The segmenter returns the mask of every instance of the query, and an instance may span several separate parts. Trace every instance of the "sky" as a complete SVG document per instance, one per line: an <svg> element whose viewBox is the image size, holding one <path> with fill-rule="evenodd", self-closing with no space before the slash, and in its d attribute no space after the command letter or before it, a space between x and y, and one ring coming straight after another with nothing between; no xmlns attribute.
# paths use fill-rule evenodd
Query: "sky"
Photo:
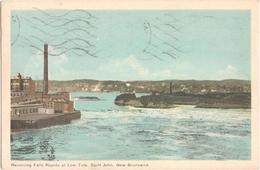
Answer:
<svg viewBox="0 0 260 170"><path fill-rule="evenodd" d="M29 11L12 11L11 29L12 33L11 42L11 72L12 76L20 73L38 80L43 79L43 43L49 43L49 79L56 80L91 79L104 80L155 80L178 79L213 80L232 79L241 79L250 80L250 11L244 10L182 10L162 11L154 10L98 11L44 11L37 9Z"/></svg>

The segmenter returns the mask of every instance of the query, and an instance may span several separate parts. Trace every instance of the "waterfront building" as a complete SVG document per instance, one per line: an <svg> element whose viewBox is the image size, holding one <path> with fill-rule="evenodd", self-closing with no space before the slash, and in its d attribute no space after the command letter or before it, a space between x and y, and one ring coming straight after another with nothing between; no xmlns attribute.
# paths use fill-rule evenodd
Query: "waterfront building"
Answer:
<svg viewBox="0 0 260 170"><path fill-rule="evenodd" d="M58 113L64 113L74 111L74 102L69 100L67 100L63 98L47 98L49 99L45 99L43 103L44 108L47 109L46 111L43 112L46 112L51 113L49 112ZM42 109L41 109L42 111L44 110ZM52 110L54 111L49 111ZM51 110L47 110L49 109Z"/></svg>
<svg viewBox="0 0 260 170"><path fill-rule="evenodd" d="M42 108L43 106L43 104L14 104L12 105L11 106L11 116L21 116L27 114L32 114L39 113L39 108Z"/></svg>
<svg viewBox="0 0 260 170"><path fill-rule="evenodd" d="M63 92L51 93L47 94L44 92L34 92L31 90L35 90L34 81L29 77L24 78L20 74L16 77L11 79L12 80L11 88L12 86L11 91L12 94L16 93L20 93L18 97L18 95L11 95L11 115L14 116L19 116L27 114L38 113L52 114L55 113L66 113L74 111L74 102L70 100L70 94L67 92Z"/></svg>
<svg viewBox="0 0 260 170"><path fill-rule="evenodd" d="M48 70L48 45L44 43L44 67L43 76L42 91L35 91L35 82L29 77L23 77L20 73L15 77L11 79L11 129L22 129L20 130L35 128L41 128L50 126L54 125L70 123L71 120L80 118L81 116L80 111L75 110L73 101L70 101L70 93L66 92L49 93Z"/></svg>
<svg viewBox="0 0 260 170"><path fill-rule="evenodd" d="M22 76L19 72L18 75L14 77L12 77L10 81L11 97L19 97L27 95L33 95L35 91L35 84L31 77L22 77Z"/></svg>
<svg viewBox="0 0 260 170"><path fill-rule="evenodd" d="M18 76L14 78L11 79L11 95L11 109L11 115L14 116L19 116L27 114L38 113L52 114L57 113L66 113L74 111L74 102L70 100L70 94L67 92L47 93L46 95L46 91L40 92L38 92L32 91L36 89L35 88L34 81L29 77L23 77L19 73ZM14 95L14 93L19 93L19 96L18 94Z"/></svg>
<svg viewBox="0 0 260 170"><path fill-rule="evenodd" d="M49 114L74 112L74 102L70 100L70 96L69 92L63 92L49 93L48 80L48 46L46 43L44 46L44 59L43 82L43 87L42 92L36 92L35 87L35 83L31 77L23 77L19 72L17 76L11 78L11 115L21 115L35 113L42 113Z"/></svg>

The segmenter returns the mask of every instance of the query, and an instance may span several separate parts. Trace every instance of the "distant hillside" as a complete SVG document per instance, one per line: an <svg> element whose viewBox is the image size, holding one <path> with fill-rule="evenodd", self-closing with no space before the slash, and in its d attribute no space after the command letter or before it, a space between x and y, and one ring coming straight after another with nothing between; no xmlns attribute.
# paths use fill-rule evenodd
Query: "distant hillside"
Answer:
<svg viewBox="0 0 260 170"><path fill-rule="evenodd" d="M251 92L251 81L245 80L230 79L217 81L218 80L172 80L150 81L117 81L109 80L103 81L87 79L81 79L79 80L59 81L53 80L49 81L49 88L51 92L62 91L67 91L71 92L76 91L110 91L133 92L131 91L139 92L143 92L148 93L153 92L168 93L170 88L170 83L172 83L172 91L183 91L193 93L197 93L214 91L221 92ZM37 80L36 83L36 89L40 91L42 88L42 81Z"/></svg>

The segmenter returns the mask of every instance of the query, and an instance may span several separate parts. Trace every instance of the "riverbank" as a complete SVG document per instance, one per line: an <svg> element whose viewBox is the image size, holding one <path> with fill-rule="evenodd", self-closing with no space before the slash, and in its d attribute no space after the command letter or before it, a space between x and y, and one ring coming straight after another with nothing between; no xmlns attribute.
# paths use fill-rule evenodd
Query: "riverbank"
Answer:
<svg viewBox="0 0 260 170"><path fill-rule="evenodd" d="M81 117L81 112L79 111L74 111L72 112L65 113L45 114L37 113L24 115L20 116L15 116L11 117L11 131L23 131L29 129L35 129L47 127L56 125L67 124L71 122L71 120L78 119Z"/></svg>
<svg viewBox="0 0 260 170"><path fill-rule="evenodd" d="M131 106L141 108L172 108L178 105L194 105L199 108L213 108L230 109L251 108L251 93L220 93L198 94L177 93L169 94L155 94L138 97L134 94L129 93L125 93L116 97L114 104L121 106Z"/></svg>

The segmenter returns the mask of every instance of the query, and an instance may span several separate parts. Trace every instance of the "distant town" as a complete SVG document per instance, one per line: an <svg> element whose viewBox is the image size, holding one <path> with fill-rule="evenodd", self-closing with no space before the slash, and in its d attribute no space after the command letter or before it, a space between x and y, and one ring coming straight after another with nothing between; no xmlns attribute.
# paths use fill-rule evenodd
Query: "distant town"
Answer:
<svg viewBox="0 0 260 170"><path fill-rule="evenodd" d="M50 80L49 83L50 92L58 92L63 91L74 92L78 91L97 92L109 92L116 91L125 92L148 93L156 92L157 93L167 93L170 89L170 84L173 92L182 92L194 94L219 93L235 93L239 92L250 93L251 91L251 82L247 80L242 80L230 79L217 81L213 80L173 80L151 81L115 81L109 80L107 81L91 80L85 79L87 80L78 80L58 81ZM41 91L43 84L41 80L37 80L35 83L36 87L35 87L37 91Z"/></svg>

